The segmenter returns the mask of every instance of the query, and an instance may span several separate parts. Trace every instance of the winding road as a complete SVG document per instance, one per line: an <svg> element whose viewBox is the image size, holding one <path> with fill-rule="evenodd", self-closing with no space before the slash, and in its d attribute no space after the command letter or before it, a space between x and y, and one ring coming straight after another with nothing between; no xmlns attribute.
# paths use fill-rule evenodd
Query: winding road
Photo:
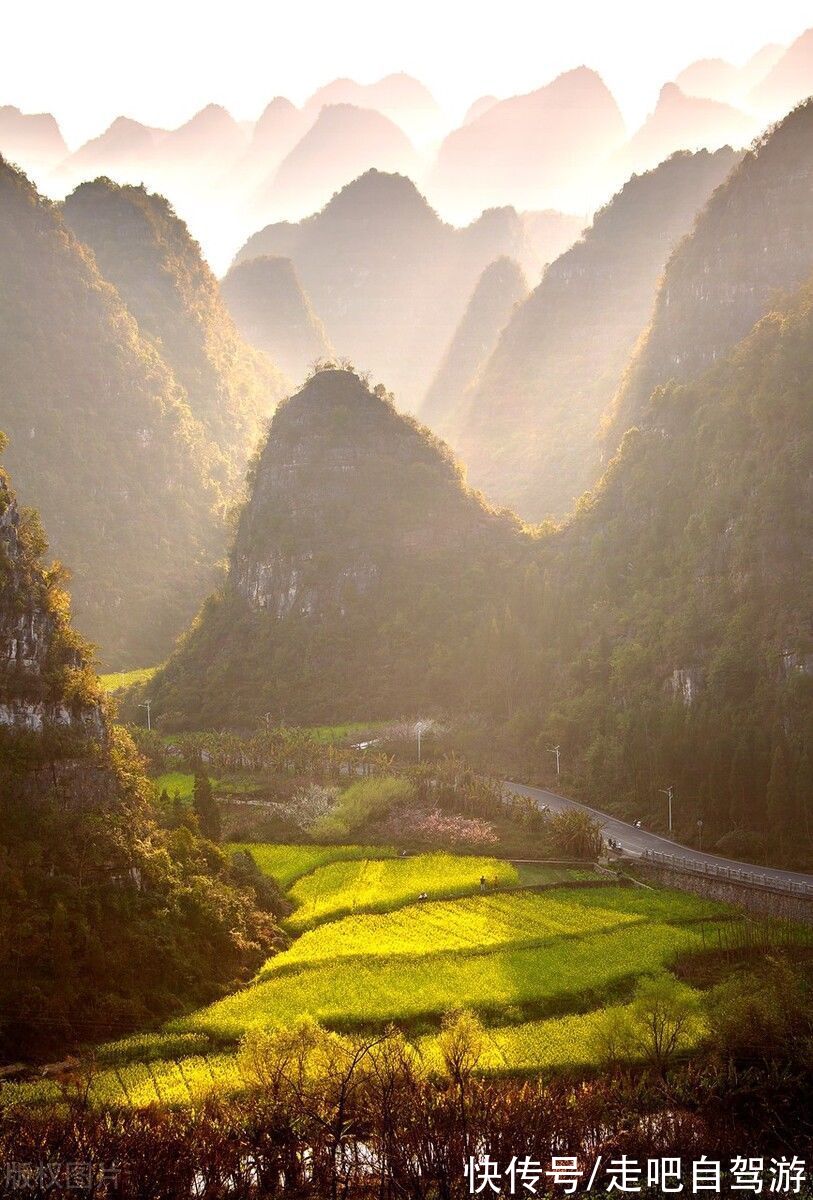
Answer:
<svg viewBox="0 0 813 1200"><path fill-rule="evenodd" d="M753 885L792 891L809 891L813 896L813 875L779 868L759 866L725 858L689 847L544 789L507 781L506 790L529 797L541 805L546 805L553 811L575 809L586 813L601 823L605 837L615 839L619 849L633 857L640 857L647 852L667 854L683 860L701 872L716 868L721 874L726 871L747 873Z"/></svg>

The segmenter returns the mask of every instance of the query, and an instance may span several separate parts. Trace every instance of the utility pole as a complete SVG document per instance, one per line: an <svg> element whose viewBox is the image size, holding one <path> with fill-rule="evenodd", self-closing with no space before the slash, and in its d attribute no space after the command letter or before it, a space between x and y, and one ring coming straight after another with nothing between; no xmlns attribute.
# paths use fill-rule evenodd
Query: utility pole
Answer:
<svg viewBox="0 0 813 1200"><path fill-rule="evenodd" d="M557 777L560 776L560 745L558 744L554 747L548 748L548 752L555 754L556 758L556 767Z"/></svg>
<svg viewBox="0 0 813 1200"><path fill-rule="evenodd" d="M667 796L668 800L668 830L671 835L673 830L672 815L672 806L674 790L673 785L669 785L668 789L660 789L661 793Z"/></svg>
<svg viewBox="0 0 813 1200"><path fill-rule="evenodd" d="M703 822L702 818L697 820L698 840L698 848L702 853L702 844Z"/></svg>
<svg viewBox="0 0 813 1200"><path fill-rule="evenodd" d="M422 724L419 720L416 724L417 752L417 760L419 764L421 761L421 738L423 730Z"/></svg>
<svg viewBox="0 0 813 1200"><path fill-rule="evenodd" d="M148 731L151 731L151 699L139 704L138 706L146 709L147 717L147 727Z"/></svg>

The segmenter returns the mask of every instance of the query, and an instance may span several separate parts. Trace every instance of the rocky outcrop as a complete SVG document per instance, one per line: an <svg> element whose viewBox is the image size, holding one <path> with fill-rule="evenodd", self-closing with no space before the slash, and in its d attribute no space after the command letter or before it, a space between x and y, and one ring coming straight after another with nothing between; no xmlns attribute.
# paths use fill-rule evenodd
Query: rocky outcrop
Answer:
<svg viewBox="0 0 813 1200"><path fill-rule="evenodd" d="M168 725L198 727L219 723L252 724L262 712L284 709L286 719L304 720L336 701L337 713L358 708L395 715L413 704L436 704L460 687L459 657L477 643L471 627L484 622L491 605L501 608L508 564L530 545L513 516L493 511L465 486L449 450L413 420L399 415L383 389L372 390L350 370L326 369L313 376L299 393L278 408L254 473L250 497L239 519L227 585L207 603L198 622L151 686L154 714Z"/></svg>
<svg viewBox="0 0 813 1200"><path fill-rule="evenodd" d="M100 737L105 733L101 705L95 694L84 696L71 682L88 666L81 645L66 636L64 611L58 589L33 563L28 541L36 542L38 527L30 517L26 525L4 475L0 471L0 730L40 733L51 728Z"/></svg>
<svg viewBox="0 0 813 1200"><path fill-rule="evenodd" d="M282 619L292 613L314 618L343 613L357 599L403 570L420 569L468 546L471 553L500 521L462 488L456 466L446 450L416 425L399 416L383 396L370 391L351 371L329 369L316 374L277 414L257 470L252 496L242 515L232 555L231 584L250 608ZM402 486L409 478L427 473L427 488L420 499Z"/></svg>

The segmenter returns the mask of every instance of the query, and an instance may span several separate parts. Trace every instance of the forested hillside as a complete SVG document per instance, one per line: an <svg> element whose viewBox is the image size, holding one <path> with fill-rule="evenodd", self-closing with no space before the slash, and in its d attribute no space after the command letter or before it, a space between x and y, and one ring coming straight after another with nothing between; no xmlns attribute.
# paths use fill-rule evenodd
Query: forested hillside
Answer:
<svg viewBox="0 0 813 1200"><path fill-rule="evenodd" d="M606 434L607 451L613 452L626 430L644 419L651 391L671 378L690 380L722 358L768 309L778 292L797 289L813 269L813 99L791 112L783 121L764 135L710 200L691 233L676 249L664 272L650 326L629 367L614 403Z"/></svg>
<svg viewBox="0 0 813 1200"><path fill-rule="evenodd" d="M221 450L228 470L227 481L239 482L259 434L261 420L269 414L286 389L279 371L265 355L252 350L240 337L220 295L218 284L186 227L163 197L150 194L142 187L121 187L104 178L82 185L65 200L62 210L67 223L79 240L92 249L102 275L115 286L145 337L153 344L185 390L191 414L201 422L210 440Z"/></svg>
<svg viewBox="0 0 813 1200"><path fill-rule="evenodd" d="M597 216L580 241L552 264L529 299L517 309L474 387L459 399L454 418L443 430L466 464L472 483L498 502L510 504L528 521L565 513L583 491L594 484L601 470L597 429L601 415L612 398L635 343L650 318L658 281L668 256L713 191L738 160L727 148L716 153L678 154L647 175L633 177Z"/></svg>
<svg viewBox="0 0 813 1200"><path fill-rule="evenodd" d="M277 930L269 915L256 910L252 895L235 890L226 858L186 827L170 834L159 831L151 818L152 790L127 734L110 726L99 682L92 669L89 649L71 627L61 571L41 565L44 537L37 516L18 505L0 469L0 895L0 1052L8 1061L122 1033L221 989L272 947Z"/></svg>
<svg viewBox="0 0 813 1200"><path fill-rule="evenodd" d="M0 423L11 438L6 461L28 497L42 512L54 553L74 571L77 624L111 664L158 661L211 585L212 565L223 547L223 495L212 481L224 473L223 455L191 412L186 391L124 305L119 293L101 277L92 256L78 243L52 204L40 198L26 178L0 159Z"/></svg>
<svg viewBox="0 0 813 1200"><path fill-rule="evenodd" d="M194 728L222 725L251 725L265 711L287 721L307 722L329 713L361 719L460 701L462 659L485 631L487 615L502 608L504 574L528 545L515 518L493 512L465 488L448 449L413 421L397 414L382 388L373 392L351 371L328 369L318 373L274 415L267 442L254 470L251 496L241 515L225 587L210 599L195 626L150 689L155 711L167 726Z"/></svg>
<svg viewBox="0 0 813 1200"><path fill-rule="evenodd" d="M725 362L692 384L667 386L654 396L647 430L630 432L600 486L559 538L549 577L558 579L552 602L563 615L554 631L562 673L544 722L571 761L573 777L597 807L625 805L629 813L663 812L662 787L675 786L679 827L684 837L696 836L695 822L701 818L714 836L736 830L727 847L748 858L764 841L791 860L803 861L810 847L813 737L813 529L813 285L807 284L794 299L765 318Z"/></svg>

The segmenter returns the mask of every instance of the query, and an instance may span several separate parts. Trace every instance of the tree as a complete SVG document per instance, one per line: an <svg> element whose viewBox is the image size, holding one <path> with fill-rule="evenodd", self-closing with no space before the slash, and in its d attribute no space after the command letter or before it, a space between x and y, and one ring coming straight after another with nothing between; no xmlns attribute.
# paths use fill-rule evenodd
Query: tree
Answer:
<svg viewBox="0 0 813 1200"><path fill-rule="evenodd" d="M211 782L206 774L196 774L194 779L193 800L193 808L197 816L201 832L206 837L215 842L220 840L222 832L220 812L212 791Z"/></svg>
<svg viewBox="0 0 813 1200"><path fill-rule="evenodd" d="M756 971L733 975L714 986L703 998L704 1013L707 1021L712 1051L731 1063L752 1064L759 1061L774 1070L778 1063L806 1059L813 1045L813 1019L809 995L802 975L786 958L772 957Z"/></svg>
<svg viewBox="0 0 813 1200"><path fill-rule="evenodd" d="M675 1055L692 1044L693 1034L699 1030L698 998L692 990L667 973L641 979L636 988L630 1011L633 1044L644 1059L652 1063L664 1078Z"/></svg>
<svg viewBox="0 0 813 1200"><path fill-rule="evenodd" d="M549 836L554 852L566 858L594 861L601 855L603 847L603 838L600 825L589 814L573 809L569 809L553 815L549 824Z"/></svg>

